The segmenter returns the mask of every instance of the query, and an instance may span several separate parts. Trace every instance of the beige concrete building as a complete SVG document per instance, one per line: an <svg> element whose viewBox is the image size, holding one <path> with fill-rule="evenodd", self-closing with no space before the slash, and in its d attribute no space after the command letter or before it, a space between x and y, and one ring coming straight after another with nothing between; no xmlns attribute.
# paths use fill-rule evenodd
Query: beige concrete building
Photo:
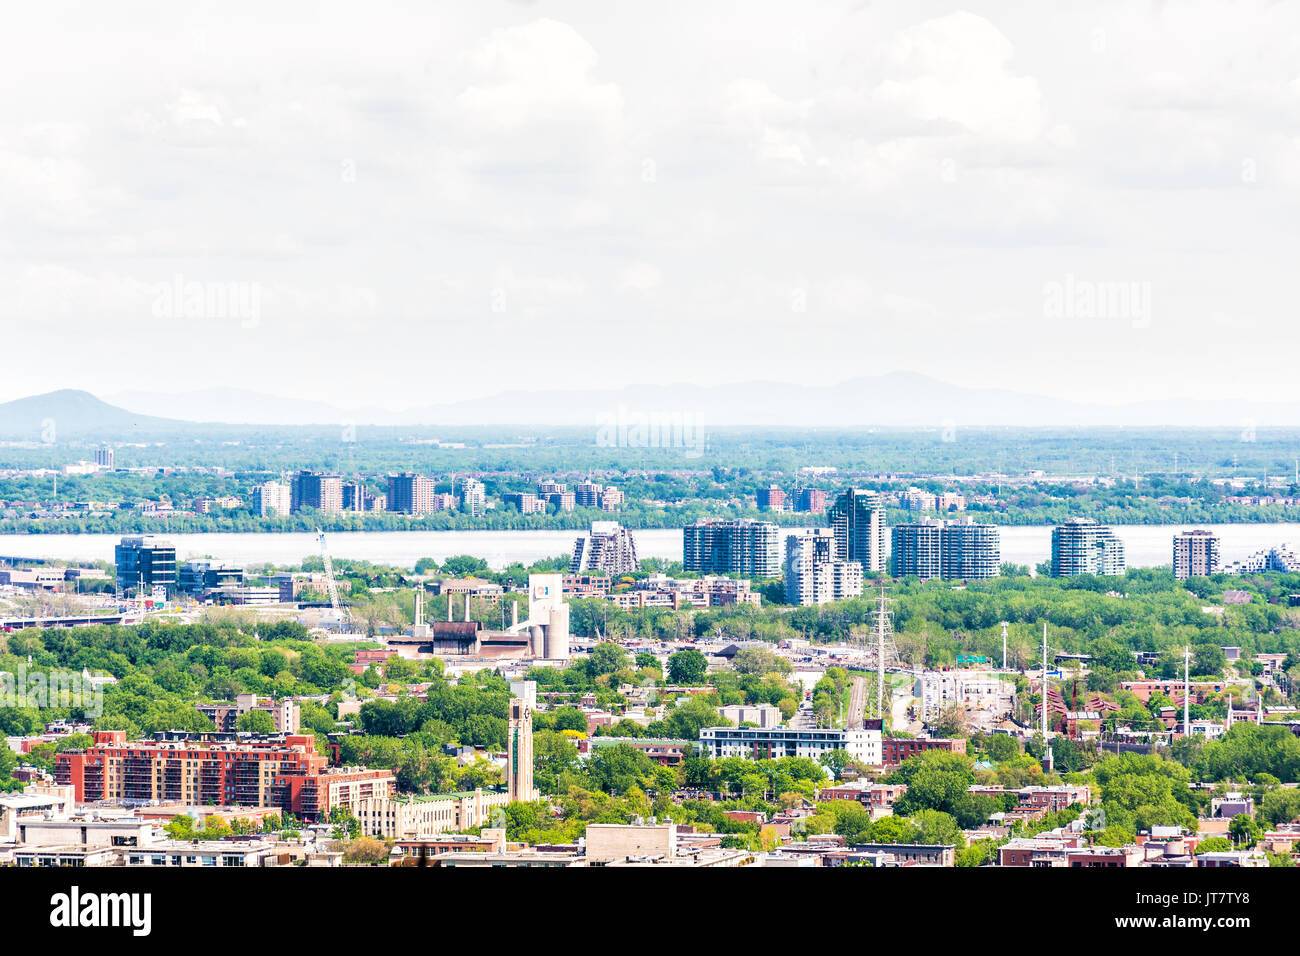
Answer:
<svg viewBox="0 0 1300 956"><path fill-rule="evenodd" d="M480 789L475 791L414 797L405 797L365 800L358 802L355 814L363 832L369 835L393 839L410 839L466 830L490 822L493 809L510 802L510 794L503 792L485 792Z"/></svg>
<svg viewBox="0 0 1300 956"><path fill-rule="evenodd" d="M676 823L661 824L589 824L586 830L586 858L593 865L625 860L630 857L658 857L671 860L677 856L678 844Z"/></svg>

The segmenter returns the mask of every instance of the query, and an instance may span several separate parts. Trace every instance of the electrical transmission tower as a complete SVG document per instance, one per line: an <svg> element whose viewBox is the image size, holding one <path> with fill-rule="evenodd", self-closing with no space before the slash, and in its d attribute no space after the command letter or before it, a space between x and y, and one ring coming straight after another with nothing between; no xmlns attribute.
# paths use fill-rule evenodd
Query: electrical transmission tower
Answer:
<svg viewBox="0 0 1300 956"><path fill-rule="evenodd" d="M876 717L884 718L886 668L899 666L900 658L893 638L892 625L885 595L884 583L880 586L879 601L874 617L874 624L871 634L865 637L865 656L867 665L875 667L877 674Z"/></svg>

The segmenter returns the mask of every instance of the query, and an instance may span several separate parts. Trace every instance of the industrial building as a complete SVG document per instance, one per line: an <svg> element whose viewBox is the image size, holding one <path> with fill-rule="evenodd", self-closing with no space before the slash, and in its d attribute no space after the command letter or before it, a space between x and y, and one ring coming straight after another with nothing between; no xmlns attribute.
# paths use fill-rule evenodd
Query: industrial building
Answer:
<svg viewBox="0 0 1300 956"><path fill-rule="evenodd" d="M491 630L470 618L471 594L464 594L464 620L454 621L455 592L447 592L447 621L426 622L424 616L424 591L415 592L415 623L405 634L389 636L386 640L390 650L406 659L426 659L432 657L464 657L480 659L541 660L566 661L570 658L569 620L570 609L563 595L564 574L533 574L528 577L529 617L522 622L517 620L518 604L512 606L512 623L507 630Z"/></svg>

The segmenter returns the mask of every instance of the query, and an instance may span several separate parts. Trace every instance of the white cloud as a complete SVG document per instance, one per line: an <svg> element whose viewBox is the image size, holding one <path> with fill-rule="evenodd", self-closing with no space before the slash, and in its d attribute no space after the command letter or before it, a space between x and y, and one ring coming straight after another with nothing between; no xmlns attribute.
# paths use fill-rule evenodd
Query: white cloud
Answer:
<svg viewBox="0 0 1300 956"><path fill-rule="evenodd" d="M597 80L594 76L599 59L595 50L571 25L543 18L528 24L496 30L467 57L474 77L457 98L457 104L472 127L486 132L544 132L548 127L563 130L587 129L599 134L616 124L621 116L623 101L618 85Z"/></svg>
<svg viewBox="0 0 1300 956"><path fill-rule="evenodd" d="M986 19L966 12L959 12L911 26L897 34L885 49L885 78L872 92L876 101L903 109L920 120L949 121L974 134L1022 142L1036 138L1043 127L1042 93L1034 76L1016 75L1010 67L1014 51L1011 41Z"/></svg>
<svg viewBox="0 0 1300 956"><path fill-rule="evenodd" d="M344 361L357 404L420 405L498 391L548 365L556 382L715 381L720 375L810 381L916 367L971 384L1009 383L1078 398L1111 398L1134 386L1178 390L1230 316L1249 316L1252 339L1270 342L1269 356L1218 362L1197 386L1234 395L1287 387L1300 333L1287 311L1300 180L1299 92L1292 37L1300 33L1300 11L1284 6L1140 6L1109 0L1067 10L987 1L962 10L897 3L788 5L762 0L733 9L675 7L654 18L623 17L596 0L576 0L546 17L530 4L469 5L449 12L326 1L308 17L272 22L252 0L232 0L219 10L80 11L73 31L66 10L36 4L14 14L0 75L17 94L0 105L0 343L50 360L7 368L0 400L66 383L111 393L146 341L154 368L178 388L277 385L308 398L333 399L337 387L317 371ZM1043 320L1041 287L1068 274L1086 279L1151 281L1159 311L1147 337ZM161 324L149 314L148 290L178 274L200 281L259 283L263 317L254 331ZM487 376L475 362L443 362L431 382L422 363L446 350L450 335L466 348L509 341ZM692 343L690 348L642 349L648 326ZM1077 348L1080 376L1059 377L1059 356ZM794 341L816 362L791 362Z"/></svg>
<svg viewBox="0 0 1300 956"><path fill-rule="evenodd" d="M624 289L642 293L652 291L661 284L662 276L658 268L648 263L636 262L622 272L620 285Z"/></svg>

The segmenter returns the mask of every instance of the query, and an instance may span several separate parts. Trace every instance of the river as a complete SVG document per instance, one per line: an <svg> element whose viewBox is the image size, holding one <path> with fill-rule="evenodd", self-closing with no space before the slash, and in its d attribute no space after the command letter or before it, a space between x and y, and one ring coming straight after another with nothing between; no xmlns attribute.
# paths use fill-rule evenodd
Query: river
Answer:
<svg viewBox="0 0 1300 956"><path fill-rule="evenodd" d="M496 570L515 561L526 563L571 552L577 532L569 530L339 532L326 535L332 557L365 560L384 565L410 567L422 556L441 561L452 555L468 554L483 558ZM1192 526L1212 529L1221 536L1221 560L1225 564L1257 551L1285 543L1300 545L1300 524L1290 523L1205 525L1116 525L1111 527L1124 542L1130 567L1171 565L1171 537ZM316 538L312 533L208 533L168 535L181 559L207 556L234 564L296 565L305 557L320 554ZM114 546L121 536L98 534L0 535L0 555L75 561L113 560ZM1049 558L1051 526L1007 526L1001 528L1002 561L1033 566ZM682 559L682 532L674 529L649 529L634 532L639 558Z"/></svg>

